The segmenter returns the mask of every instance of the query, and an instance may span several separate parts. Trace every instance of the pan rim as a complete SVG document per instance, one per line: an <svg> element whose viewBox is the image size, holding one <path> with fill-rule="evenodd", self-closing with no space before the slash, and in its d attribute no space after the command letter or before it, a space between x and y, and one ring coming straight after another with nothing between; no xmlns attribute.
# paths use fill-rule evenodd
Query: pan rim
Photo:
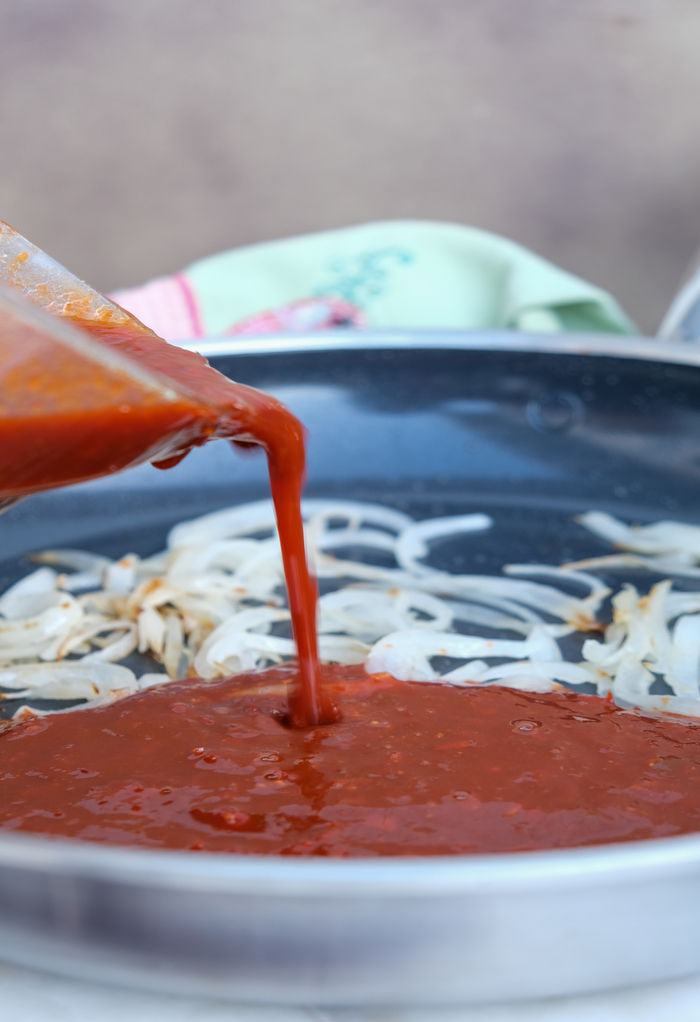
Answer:
<svg viewBox="0 0 700 1022"><path fill-rule="evenodd" d="M660 341L648 337L595 333L579 333L541 334L502 330L369 330L337 329L306 334L260 334L253 337L229 336L213 336L170 342L187 350L195 351L207 357L242 355L285 354L382 349L414 351L427 350L449 350L504 351L527 354L567 354L588 357L609 357L700 366L700 343Z"/></svg>
<svg viewBox="0 0 700 1022"><path fill-rule="evenodd" d="M34 874L88 877L96 881L205 893L288 896L319 899L370 896L412 898L548 890L586 886L615 886L648 882L662 873L665 880L697 874L700 867L700 833L673 837L573 848L470 855L336 859L286 858L275 856L180 851L129 846L113 846L41 835L0 834L0 869L14 869Z"/></svg>

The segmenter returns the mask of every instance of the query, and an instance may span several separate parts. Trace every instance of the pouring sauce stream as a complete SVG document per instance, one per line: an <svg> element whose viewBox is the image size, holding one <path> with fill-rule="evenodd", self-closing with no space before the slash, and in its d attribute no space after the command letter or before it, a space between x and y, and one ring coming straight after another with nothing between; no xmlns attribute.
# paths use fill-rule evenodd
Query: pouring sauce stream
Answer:
<svg viewBox="0 0 700 1022"><path fill-rule="evenodd" d="M300 422L273 396L234 382L212 368L202 356L168 344L136 321L127 324L75 318L73 325L88 333L91 339L126 357L164 386L165 401L156 390L139 389L138 381L123 380L59 344L44 343L39 355L16 368L7 367L22 338L2 336L5 370L0 387L0 506L29 493L108 474L148 460L161 469L176 465L193 447L221 437L263 447L267 455L294 636L298 651L298 684L292 686L289 704L289 724L299 727L331 723L339 713L322 687L316 633L317 588L307 566L300 501L305 475L304 429ZM27 342L37 339L27 330Z"/></svg>

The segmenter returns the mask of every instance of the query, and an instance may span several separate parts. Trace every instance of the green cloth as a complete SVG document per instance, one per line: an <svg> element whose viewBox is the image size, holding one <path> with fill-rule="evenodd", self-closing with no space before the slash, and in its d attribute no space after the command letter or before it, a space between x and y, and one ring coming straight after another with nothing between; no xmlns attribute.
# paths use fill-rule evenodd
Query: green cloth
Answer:
<svg viewBox="0 0 700 1022"><path fill-rule="evenodd" d="M243 247L200 260L173 277L157 279L141 287L115 292L112 297L166 339L173 340L228 334L317 329L340 323L379 329L514 329L540 332L587 331L633 334L639 331L610 294L565 271L510 240L479 229L440 222L406 220L378 222Z"/></svg>
<svg viewBox="0 0 700 1022"><path fill-rule="evenodd" d="M475 228L428 221L384 221L244 247L197 261L183 273L196 295L206 334L215 335L254 314L312 296L330 296L344 299L364 310L368 327L445 329L508 328L536 331L580 330L632 334L639 331L610 294L563 270L506 238Z"/></svg>

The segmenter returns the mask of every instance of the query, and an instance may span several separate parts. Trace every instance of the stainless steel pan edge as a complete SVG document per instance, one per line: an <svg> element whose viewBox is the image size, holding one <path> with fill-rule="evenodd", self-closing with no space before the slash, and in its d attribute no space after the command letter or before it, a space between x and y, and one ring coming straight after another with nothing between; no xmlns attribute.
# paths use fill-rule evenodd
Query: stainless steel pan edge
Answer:
<svg viewBox="0 0 700 1022"><path fill-rule="evenodd" d="M579 992L680 976L700 969L700 946L696 939L700 881L700 836L566 851L406 861L302 861L119 849L62 841L4 835L0 844L0 954L9 959L73 975L164 990L259 1002L338 1005L470 1003Z"/></svg>
<svg viewBox="0 0 700 1022"><path fill-rule="evenodd" d="M487 856L392 860L296 860L139 850L4 834L0 836L0 956L73 975L171 991L271 1003L341 1005L473 1003L589 991L680 976L700 970L700 835L559 851ZM206 339L185 345L210 355L365 349L373 347L490 349L596 355L700 366L700 348L612 336L373 332L368 331L278 338Z"/></svg>
<svg viewBox="0 0 700 1022"><path fill-rule="evenodd" d="M238 856L204 852L194 855L184 852L115 846L4 833L0 837L0 872L17 868L38 875L48 873L159 888L245 895L304 896L321 900L329 896L353 898L359 895L390 897L421 897L557 887L564 888L579 884L616 885L622 881L639 882L655 878L660 869L676 876L700 874L700 834L570 849L483 855L360 859L289 858L252 855Z"/></svg>
<svg viewBox="0 0 700 1022"><path fill-rule="evenodd" d="M559 353L641 359L700 366L700 344L675 342L661 342L641 336L633 337L617 335L577 333L553 334L533 334L513 331L391 330L343 330L288 335L257 335L253 337L209 337L176 342L178 346L201 353L206 356L287 353L296 351L365 350L376 348L390 348L412 350L430 348L469 350L498 350L528 353Z"/></svg>

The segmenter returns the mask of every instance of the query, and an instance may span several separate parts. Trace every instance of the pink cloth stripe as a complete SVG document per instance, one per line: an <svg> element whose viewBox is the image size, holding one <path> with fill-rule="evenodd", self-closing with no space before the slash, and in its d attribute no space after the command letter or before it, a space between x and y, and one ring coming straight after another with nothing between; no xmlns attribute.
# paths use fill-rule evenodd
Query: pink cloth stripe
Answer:
<svg viewBox="0 0 700 1022"><path fill-rule="evenodd" d="M188 310L194 332L192 336L197 337L205 336L205 331L203 327L202 319L194 292L186 278L182 273L176 273L172 279L179 287Z"/></svg>
<svg viewBox="0 0 700 1022"><path fill-rule="evenodd" d="M115 301L166 340L175 341L192 339L203 335L194 297L184 278L180 280L175 277L167 277L154 280L140 287L120 290L108 295Z"/></svg>

